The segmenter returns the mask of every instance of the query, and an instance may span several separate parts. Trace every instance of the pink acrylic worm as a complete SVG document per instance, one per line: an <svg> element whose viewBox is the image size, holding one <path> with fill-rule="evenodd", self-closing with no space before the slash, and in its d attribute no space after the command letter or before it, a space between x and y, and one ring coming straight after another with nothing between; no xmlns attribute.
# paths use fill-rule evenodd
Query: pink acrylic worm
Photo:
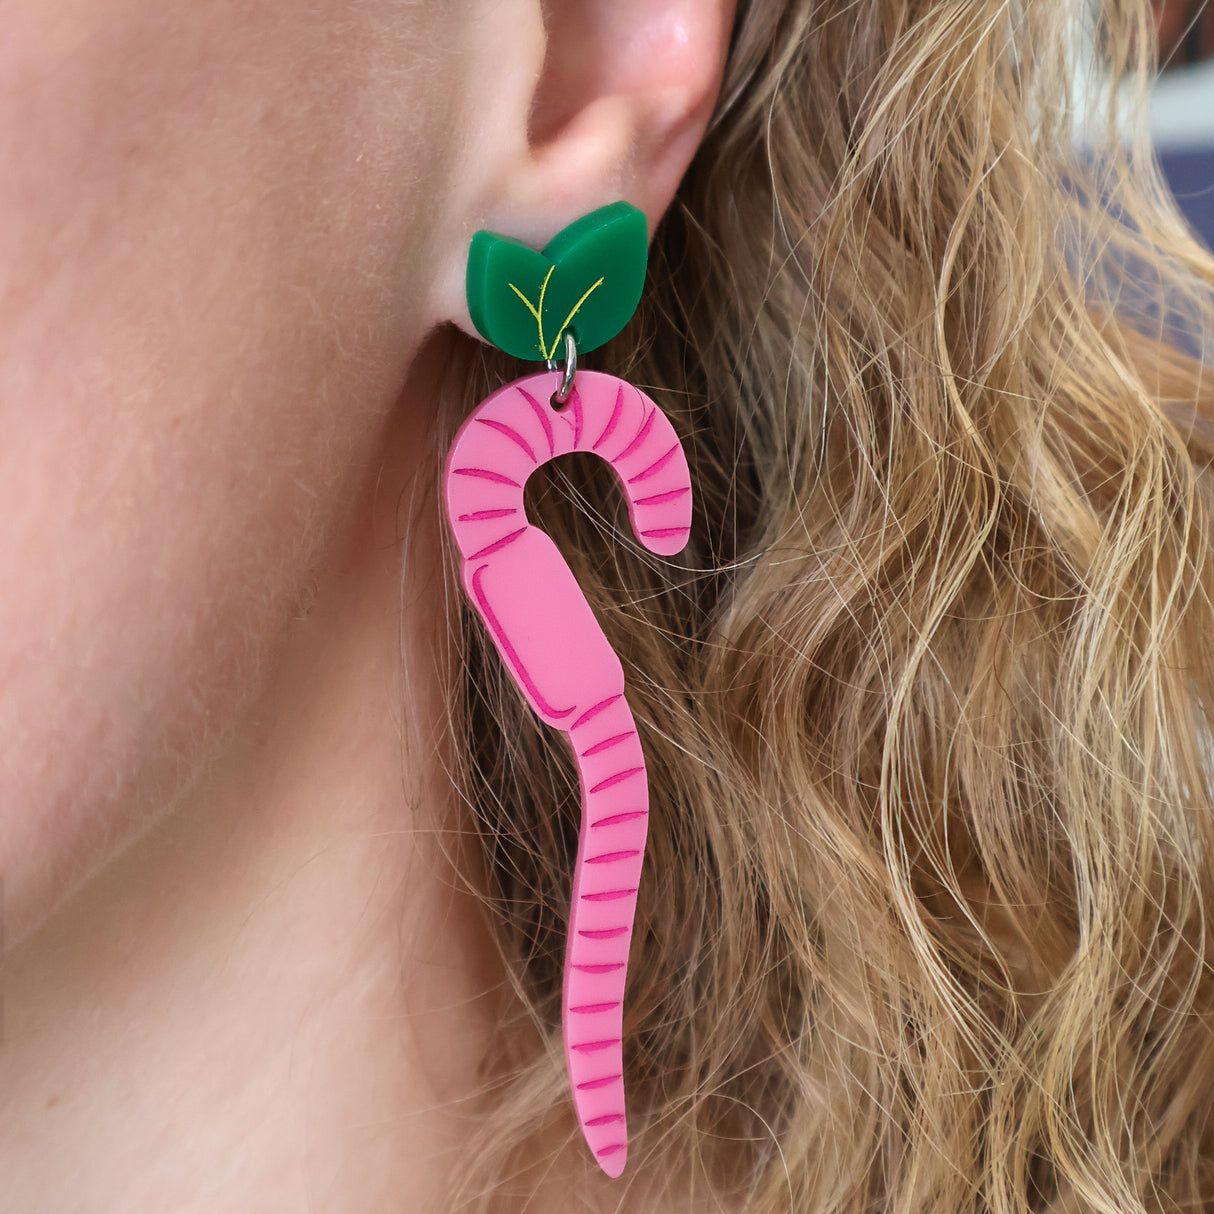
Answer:
<svg viewBox="0 0 1214 1214"><path fill-rule="evenodd" d="M640 740L625 696L623 669L554 542L526 519L522 491L531 472L551 459L575 451L594 452L610 462L622 484L635 534L650 551L667 556L683 550L689 535L692 495L686 456L669 420L648 397L623 379L579 370L569 404L558 411L549 401L561 378L546 372L510 383L483 401L457 434L447 465L446 496L449 519L463 559L462 579L501 656L532 708L547 724L568 733L580 778L582 813L565 961L562 1016L566 1057L575 1108L587 1142L604 1172L615 1178L624 1170L627 1148L622 1056L622 1010L629 948L648 823L648 785Z"/></svg>

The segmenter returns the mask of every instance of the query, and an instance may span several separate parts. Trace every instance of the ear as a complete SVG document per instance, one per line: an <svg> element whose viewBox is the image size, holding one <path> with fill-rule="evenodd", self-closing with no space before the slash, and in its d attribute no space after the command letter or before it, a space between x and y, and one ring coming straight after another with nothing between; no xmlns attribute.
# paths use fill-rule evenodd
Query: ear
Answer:
<svg viewBox="0 0 1214 1214"><path fill-rule="evenodd" d="M475 336L464 298L464 276L470 239L478 228L511 237L537 249L580 216L622 198L646 212L650 233L670 203L704 133L720 89L736 0L523 0L500 7L515 10L494 36L482 29L483 52L495 65L464 154L457 193L464 219L454 236L435 308L440 316Z"/></svg>

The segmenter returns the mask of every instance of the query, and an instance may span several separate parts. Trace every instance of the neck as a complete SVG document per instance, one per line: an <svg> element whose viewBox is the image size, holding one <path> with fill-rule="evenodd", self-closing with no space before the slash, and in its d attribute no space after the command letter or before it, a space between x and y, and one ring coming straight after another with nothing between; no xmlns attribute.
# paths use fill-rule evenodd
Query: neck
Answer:
<svg viewBox="0 0 1214 1214"><path fill-rule="evenodd" d="M7 1207L26 1211L310 1208L442 1211L489 1030L496 971L480 916L424 828L454 816L434 741L446 711L432 662L443 614L436 515L409 521L407 552L398 537L395 503L419 477L405 466L375 470L328 568L319 572L313 606L283 640L264 694L234 730L222 754L151 830L82 887L6 958L0 1077L0 1153Z"/></svg>

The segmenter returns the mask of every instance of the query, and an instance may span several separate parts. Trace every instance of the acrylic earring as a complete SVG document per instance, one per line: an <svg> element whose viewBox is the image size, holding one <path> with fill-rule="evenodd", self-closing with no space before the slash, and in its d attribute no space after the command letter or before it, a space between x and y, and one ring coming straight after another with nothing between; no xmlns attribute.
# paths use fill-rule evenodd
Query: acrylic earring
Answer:
<svg viewBox="0 0 1214 1214"><path fill-rule="evenodd" d="M606 342L624 327L639 301L645 273L647 237L644 213L620 201L584 216L558 234L541 252L484 231L472 240L467 279L469 311L481 336L517 357L544 360L549 370L511 382L480 403L458 432L449 455L444 489L449 520L462 560L462 582L505 664L530 705L545 723L569 734L581 785L582 819L574 874L563 986L562 1028L573 1101L584 1136L604 1172L615 1178L625 1169L627 1144L622 1055L622 1016L627 963L648 824L648 788L644 756L625 694L623 668L552 539L527 521L522 497L528 476L544 462L574 451L594 452L609 462L623 486L633 530L641 543L656 554L675 555L687 545L693 495L685 453L668 419L647 395L618 377L576 368L576 356ZM558 370L554 358L563 349L566 366Z"/></svg>

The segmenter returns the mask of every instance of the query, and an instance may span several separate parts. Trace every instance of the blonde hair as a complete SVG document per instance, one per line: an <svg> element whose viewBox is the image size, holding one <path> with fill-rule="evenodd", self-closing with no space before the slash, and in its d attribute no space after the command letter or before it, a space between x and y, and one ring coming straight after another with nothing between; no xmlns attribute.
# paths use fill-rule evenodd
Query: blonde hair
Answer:
<svg viewBox="0 0 1214 1214"><path fill-rule="evenodd" d="M1109 78L1102 140L1077 138L1074 14L1053 0L754 0L741 6L719 112L653 247L649 288L637 319L597 362L643 386L669 411L687 444L699 500L691 548L668 563L632 543L609 469L580 456L532 479L534 515L559 542L621 658L649 762L653 819L630 968L625 1030L632 1158L610 1199L644 1183L647 1201L753 1211L1163 1211L1214 1207L1214 981L1209 958L1214 866L1209 754L1213 631L1207 466L1214 415L1195 354L1211 326L1214 267L1184 230L1140 142L1124 146L1113 128L1120 80L1143 81L1153 42L1145 4L1114 0L1089 29ZM577 1136L558 1049L560 985L579 801L565 742L534 719L465 611L452 713L474 852L461 859L485 899L512 983L461 1208L504 1209L526 1165ZM490 358L457 393L459 410L518 369Z"/></svg>

